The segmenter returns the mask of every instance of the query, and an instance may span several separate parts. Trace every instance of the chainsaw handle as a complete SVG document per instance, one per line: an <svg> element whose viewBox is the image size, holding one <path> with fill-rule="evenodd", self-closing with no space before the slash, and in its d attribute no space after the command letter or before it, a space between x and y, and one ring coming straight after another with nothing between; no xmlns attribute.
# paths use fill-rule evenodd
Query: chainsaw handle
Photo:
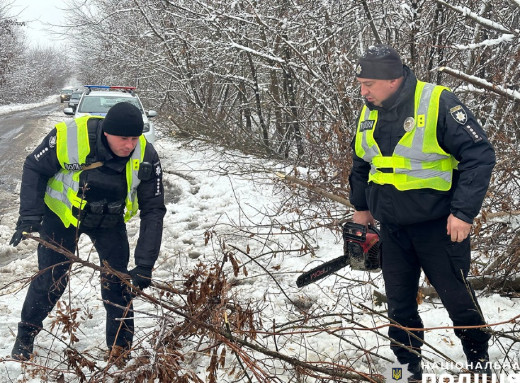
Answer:
<svg viewBox="0 0 520 383"><path fill-rule="evenodd" d="M380 231L376 226L369 223L368 226L368 228L373 230L379 237L381 236Z"/></svg>

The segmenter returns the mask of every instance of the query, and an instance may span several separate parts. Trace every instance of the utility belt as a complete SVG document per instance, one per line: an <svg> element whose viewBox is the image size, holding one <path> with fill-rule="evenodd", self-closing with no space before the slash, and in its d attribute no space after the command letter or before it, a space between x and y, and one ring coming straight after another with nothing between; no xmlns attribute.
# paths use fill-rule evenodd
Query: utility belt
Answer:
<svg viewBox="0 0 520 383"><path fill-rule="evenodd" d="M80 226L86 228L111 228L119 224L124 222L124 215L125 202L124 200L109 202L105 199L100 201L88 202L82 212L80 220Z"/></svg>

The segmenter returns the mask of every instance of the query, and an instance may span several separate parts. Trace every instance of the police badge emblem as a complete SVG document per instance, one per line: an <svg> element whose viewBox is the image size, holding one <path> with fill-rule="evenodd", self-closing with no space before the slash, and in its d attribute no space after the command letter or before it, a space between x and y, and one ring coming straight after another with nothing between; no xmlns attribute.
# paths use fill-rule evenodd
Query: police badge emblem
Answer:
<svg viewBox="0 0 520 383"><path fill-rule="evenodd" d="M466 112L462 106L458 105L450 109L450 113L457 123L464 125L467 121L467 116Z"/></svg>
<svg viewBox="0 0 520 383"><path fill-rule="evenodd" d="M409 132L413 130L415 126L415 121L413 117L407 117L404 122L403 127L406 132Z"/></svg>
<svg viewBox="0 0 520 383"><path fill-rule="evenodd" d="M355 69L356 74L359 75L361 74L362 70L362 68L360 64L358 64Z"/></svg>

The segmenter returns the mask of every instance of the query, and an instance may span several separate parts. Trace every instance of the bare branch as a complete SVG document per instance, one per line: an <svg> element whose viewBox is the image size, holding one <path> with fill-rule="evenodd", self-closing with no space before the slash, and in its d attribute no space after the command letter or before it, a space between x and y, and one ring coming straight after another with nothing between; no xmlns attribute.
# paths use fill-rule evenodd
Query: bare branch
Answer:
<svg viewBox="0 0 520 383"><path fill-rule="evenodd" d="M469 75L458 70L447 67L441 67L437 69L441 72L444 72L463 80L478 87L486 89L498 94L514 100L520 100L520 92L504 88L501 86L493 84L485 80L478 77Z"/></svg>
<svg viewBox="0 0 520 383"><path fill-rule="evenodd" d="M490 29L505 33L518 35L518 31L512 31L509 29L498 23L483 17L482 17L475 13L471 11L471 9L464 7L452 5L442 0L435 0L439 3L461 14Z"/></svg>

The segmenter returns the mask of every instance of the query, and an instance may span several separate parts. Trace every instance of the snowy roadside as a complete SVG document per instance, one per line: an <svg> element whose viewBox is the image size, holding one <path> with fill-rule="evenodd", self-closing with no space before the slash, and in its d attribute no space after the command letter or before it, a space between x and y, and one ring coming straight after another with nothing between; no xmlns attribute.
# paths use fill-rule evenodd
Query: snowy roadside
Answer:
<svg viewBox="0 0 520 383"><path fill-rule="evenodd" d="M387 324L385 319L368 311L364 306L384 314L385 306L377 306L372 299L373 290L384 291L381 274L372 274L346 269L316 284L298 290L295 281L300 272L339 255L343 245L326 229L314 229L313 238L316 255L280 252L273 256L257 257L254 262L246 256L239 259L248 271L248 275L241 274L235 278L238 282L232 292L241 303L262 303L262 330L267 333L274 327L287 330L288 335L280 337L284 343L275 344L283 353L302 360L328 362L366 372L373 365L381 373L394 358L385 339L371 331L360 331L360 326L371 328ZM265 161L234 153L223 154L212 149L163 137L155 143L163 164L167 205L161 254L154 273L155 281L182 283L184 276L200 262L211 264L222 255L213 242L205 243L205 233L209 230L225 238L227 243L242 249L249 248L251 257L269 253L264 242L256 238L280 231L280 226L291 220L292 213L279 213L275 218L267 219L276 211L281 199L270 174L235 173L237 160L242 166L260 164L267 168ZM8 360L26 290L23 282L36 271L36 245L27 239L15 249L7 245L14 228L16 217L14 209L11 219L4 219L0 225L0 257L10 256L14 260L1 269L0 312L4 313L0 327L0 382L19 381L23 379L30 383L41 382L39 378L32 378L20 363ZM105 312L100 298L98 274L85 268L75 268L65 300L80 310L80 341L74 346L81 352L102 355L105 349L104 330ZM425 347L422 354L435 361L442 360L441 353L458 362L464 361L460 343L451 330L439 329L426 332L426 339L437 351ZM489 324L506 321L518 315L520 300L497 296L480 297L480 304ZM62 334L59 328L49 333L41 333L36 340L37 362L60 369L65 367L60 360L65 346L54 334ZM155 315L161 315L160 310L141 300L135 300L137 340L157 327ZM438 300L430 300L420 306L425 327L449 327L451 323L447 314ZM493 344L490 351L492 361L503 362L506 351L518 362L520 355L520 346L503 339ZM81 257L97 263L97 256L88 238L83 236L79 245ZM194 359L192 367L202 380L206 381L207 358L199 355ZM277 238L279 248L293 249L301 246L296 237L280 234ZM137 242L139 220L135 218L127 225L131 249ZM280 369L272 372L281 383L294 381L293 372L285 372ZM300 333L307 325L329 331ZM495 330L515 330L515 323L496 326ZM259 233L257 237L250 237L241 232L240 227ZM266 337L258 341L273 349L273 343ZM223 373L220 382L232 381L233 377ZM51 317L45 322L45 330L50 332ZM229 280L234 278L229 266L226 270ZM444 371L442 367L431 367L437 373ZM67 383L76 381L71 375L67 375ZM56 122L49 119L48 129ZM380 332L386 335L386 327Z"/></svg>
<svg viewBox="0 0 520 383"><path fill-rule="evenodd" d="M25 110L33 108L40 106L56 103L59 98L59 95L53 95L46 98L46 99L41 102L28 104L16 104L6 105L0 106L0 115L6 114L11 112Z"/></svg>

